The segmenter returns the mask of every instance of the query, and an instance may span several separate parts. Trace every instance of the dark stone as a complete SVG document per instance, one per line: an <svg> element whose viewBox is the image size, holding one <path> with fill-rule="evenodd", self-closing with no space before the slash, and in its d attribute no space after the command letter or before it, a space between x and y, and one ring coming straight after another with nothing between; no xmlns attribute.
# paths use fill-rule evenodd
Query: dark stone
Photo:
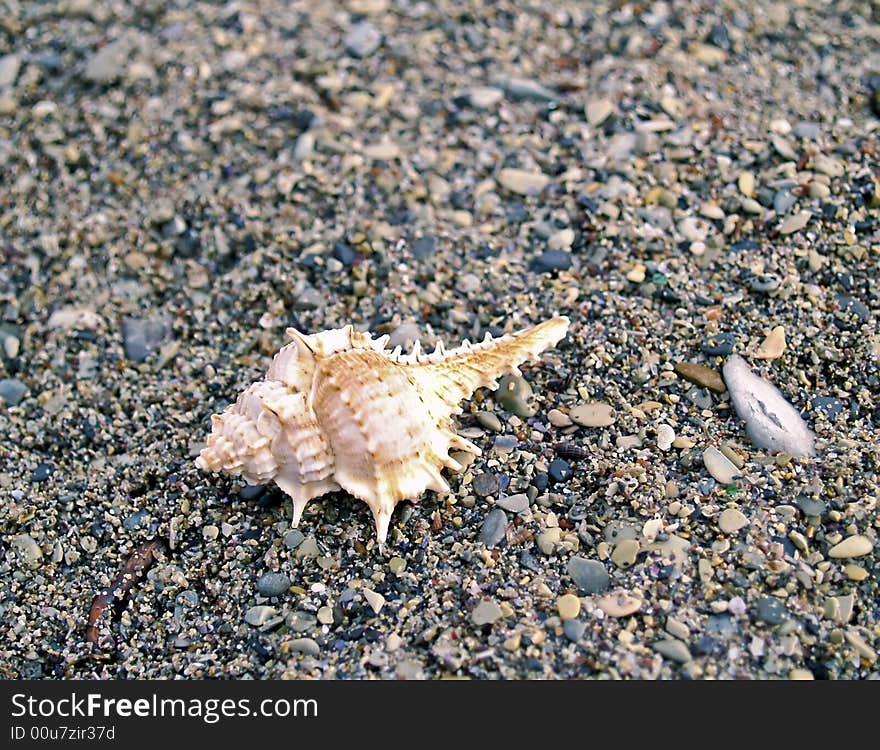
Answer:
<svg viewBox="0 0 880 750"><path fill-rule="evenodd" d="M549 478L546 472L538 472L533 478L531 483L534 487L540 491L543 491L547 489L549 482Z"/></svg>
<svg viewBox="0 0 880 750"><path fill-rule="evenodd" d="M796 501L797 505L806 516L817 517L823 517L827 511L827 505L823 502L805 495L799 495Z"/></svg>
<svg viewBox="0 0 880 750"><path fill-rule="evenodd" d="M570 464L562 459L558 458L551 461L548 471L550 480L555 483L566 483L573 475L573 470Z"/></svg>
<svg viewBox="0 0 880 750"><path fill-rule="evenodd" d="M28 390L26 385L17 379L12 378L0 379L0 400L4 401L10 406L17 406L23 399Z"/></svg>
<svg viewBox="0 0 880 750"><path fill-rule="evenodd" d="M426 259L431 257L435 253L437 242L435 236L428 235L415 240L412 247L412 251L414 256L419 259Z"/></svg>
<svg viewBox="0 0 880 750"><path fill-rule="evenodd" d="M829 421L834 421L844 410L844 403L839 399L834 397L816 396L811 401L811 408L815 411L821 412Z"/></svg>
<svg viewBox="0 0 880 750"><path fill-rule="evenodd" d="M761 246L758 242L751 240L741 240L730 245L730 250L734 252L738 252L750 250L760 250Z"/></svg>
<svg viewBox="0 0 880 750"><path fill-rule="evenodd" d="M498 491L499 485L497 476L494 473L488 472L474 476L472 483L472 487L475 493L480 497L485 497L494 494Z"/></svg>
<svg viewBox="0 0 880 750"><path fill-rule="evenodd" d="M857 328L860 324L870 322L871 320L871 312L862 302L848 295L838 295L836 299L839 311L835 318L835 324L842 329L852 329Z"/></svg>
<svg viewBox="0 0 880 750"><path fill-rule="evenodd" d="M260 497L266 490L266 485L245 485L239 492L240 497L245 500L254 500Z"/></svg>
<svg viewBox="0 0 880 750"><path fill-rule="evenodd" d="M343 242L335 242L333 249L332 256L341 262L346 267L351 266L355 261L357 257L357 253L347 244Z"/></svg>
<svg viewBox="0 0 880 750"><path fill-rule="evenodd" d="M764 597L757 602L754 613L755 619L760 622L763 622L769 625L778 625L788 620L790 616L788 611L781 601L773 597Z"/></svg>
<svg viewBox="0 0 880 750"><path fill-rule="evenodd" d="M695 656L709 656L717 654L721 652L721 644L715 639L709 636L702 636L690 645L691 653Z"/></svg>
<svg viewBox="0 0 880 750"><path fill-rule="evenodd" d="M50 477L54 470L54 465L48 463L44 463L37 466L32 476L31 481L36 483L45 481Z"/></svg>
<svg viewBox="0 0 880 750"><path fill-rule="evenodd" d="M259 593L264 596L269 597L274 597L281 596L287 592L291 584L290 578L286 575L282 573L272 572L266 572L258 580L256 586Z"/></svg>
<svg viewBox="0 0 880 750"><path fill-rule="evenodd" d="M539 272L549 272L563 270L568 270L572 264L572 256L567 250L555 249L546 251L532 261L532 270Z"/></svg>
<svg viewBox="0 0 880 750"><path fill-rule="evenodd" d="M727 332L715 334L703 340L700 346L701 350L706 354L712 356L725 356L730 355L733 351L735 343L734 334Z"/></svg>
<svg viewBox="0 0 880 750"><path fill-rule="evenodd" d="M731 42L727 27L722 23L718 23L713 26L708 35L707 40L710 44L722 49L727 50L731 49Z"/></svg>

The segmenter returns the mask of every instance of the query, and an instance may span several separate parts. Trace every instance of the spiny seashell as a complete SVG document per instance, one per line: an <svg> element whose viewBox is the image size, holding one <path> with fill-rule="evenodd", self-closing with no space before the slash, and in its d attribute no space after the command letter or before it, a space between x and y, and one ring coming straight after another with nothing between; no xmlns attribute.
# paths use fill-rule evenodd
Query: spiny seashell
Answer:
<svg viewBox="0 0 880 750"><path fill-rule="evenodd" d="M243 477L250 485L273 481L293 499L293 526L297 526L308 501L325 493L343 488L368 504L373 514L379 543L384 545L393 508L401 500L418 498L427 488L445 494L450 488L440 473L443 466L459 471L462 466L447 454L452 447L480 455L480 449L454 432L451 415L461 413L460 403L480 387L498 388L497 378L506 373L520 374L517 366L556 344L565 334L570 320L558 316L526 330L471 345L466 339L458 348L446 352L441 342L430 355L422 352L417 341L409 355L386 350L388 335L375 339L348 326L310 335L287 329L294 341L279 350L264 379L251 385L220 415L212 415L212 432L195 463L200 469Z"/></svg>

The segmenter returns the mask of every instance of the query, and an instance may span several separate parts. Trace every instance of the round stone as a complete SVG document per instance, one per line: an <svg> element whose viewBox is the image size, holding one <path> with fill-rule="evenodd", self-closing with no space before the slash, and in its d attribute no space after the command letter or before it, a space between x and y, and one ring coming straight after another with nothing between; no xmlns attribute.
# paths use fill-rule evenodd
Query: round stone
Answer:
<svg viewBox="0 0 880 750"><path fill-rule="evenodd" d="M17 406L23 399L28 389L26 385L18 379L12 378L0 379L0 400L4 401L10 406Z"/></svg>
<svg viewBox="0 0 880 750"><path fill-rule="evenodd" d="M718 522L718 526L722 532L730 534L734 533L748 524L748 520L744 514L735 508L727 508L719 515Z"/></svg>
<svg viewBox="0 0 880 750"><path fill-rule="evenodd" d="M788 611L782 602L774 597L764 597L756 602L755 615L756 619L769 625L778 625L790 618Z"/></svg>
<svg viewBox="0 0 880 750"><path fill-rule="evenodd" d="M291 584L290 578L285 574L274 572L266 572L257 580L257 589L260 594L264 596L271 597L280 596L287 592Z"/></svg>
<svg viewBox="0 0 880 750"><path fill-rule="evenodd" d="M686 645L681 641L675 638L665 638L661 640L653 643L652 647L656 652L669 659L681 663L685 663L691 661L692 657Z"/></svg>
<svg viewBox="0 0 880 750"><path fill-rule="evenodd" d="M313 638L296 638L286 642L287 649L292 652L303 653L313 656L320 656L320 646Z"/></svg>
<svg viewBox="0 0 880 750"><path fill-rule="evenodd" d="M572 594L564 594L557 599L557 609L560 619L564 621L573 619L577 617L580 611L580 601L578 597Z"/></svg>
<svg viewBox="0 0 880 750"><path fill-rule="evenodd" d="M548 468L548 474L552 482L557 484L567 482L573 475L573 470L570 464L562 459L559 458L552 460Z"/></svg>
<svg viewBox="0 0 880 750"><path fill-rule="evenodd" d="M495 494L498 490L499 486L499 481L496 474L490 472L486 472L474 476L472 486L474 493L480 497L484 497Z"/></svg>
<svg viewBox="0 0 880 750"><path fill-rule="evenodd" d="M624 539L616 545L611 555L611 559L618 567L626 569L632 566L635 562L640 549L640 543L634 539Z"/></svg>
<svg viewBox="0 0 880 750"><path fill-rule="evenodd" d="M514 375L505 375L499 382L499 387L494 393L494 397L497 403L504 409L519 417L526 418L533 416L536 409L528 403L533 392L528 382L524 378Z"/></svg>
<svg viewBox="0 0 880 750"><path fill-rule="evenodd" d="M600 561L587 559L582 557L572 557L569 561L567 568L568 573L577 586L580 592L587 595L604 592L608 589L610 578L604 566Z"/></svg>
<svg viewBox="0 0 880 750"><path fill-rule="evenodd" d="M533 260L532 265L533 270L540 272L548 272L564 270L568 270L572 264L572 257L570 252L565 249L548 249Z"/></svg>

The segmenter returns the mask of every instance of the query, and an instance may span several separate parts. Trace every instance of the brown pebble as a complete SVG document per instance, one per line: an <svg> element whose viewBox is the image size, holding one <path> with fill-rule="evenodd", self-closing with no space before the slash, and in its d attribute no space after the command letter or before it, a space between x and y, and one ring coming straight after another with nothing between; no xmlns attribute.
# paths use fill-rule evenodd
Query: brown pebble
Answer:
<svg viewBox="0 0 880 750"><path fill-rule="evenodd" d="M680 362L675 365L674 370L679 376L690 382L700 386L705 387L715 392L720 393L726 392L726 386L722 378L721 373L714 369L697 363L687 362Z"/></svg>

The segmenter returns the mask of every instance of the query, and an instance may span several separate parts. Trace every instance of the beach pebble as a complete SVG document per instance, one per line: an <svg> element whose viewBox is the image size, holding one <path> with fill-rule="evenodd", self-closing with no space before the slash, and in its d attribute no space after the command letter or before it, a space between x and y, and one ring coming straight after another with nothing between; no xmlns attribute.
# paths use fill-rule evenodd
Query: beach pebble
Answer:
<svg viewBox="0 0 880 750"><path fill-rule="evenodd" d="M321 650L319 645L313 638L296 638L285 642L286 649L291 652L307 654L313 656L320 656Z"/></svg>
<svg viewBox="0 0 880 750"><path fill-rule="evenodd" d="M779 225L778 230L782 235L788 235L799 231L805 227L811 218L811 214L802 210L801 212L787 216Z"/></svg>
<svg viewBox="0 0 880 750"><path fill-rule="evenodd" d="M377 615L380 613L386 602L385 597L380 593L366 587L363 591L364 597L371 610Z"/></svg>
<svg viewBox="0 0 880 750"><path fill-rule="evenodd" d="M634 539L624 539L615 546L610 558L619 568L630 568L635 562L640 549L640 545L638 541Z"/></svg>
<svg viewBox="0 0 880 750"><path fill-rule="evenodd" d="M853 535L846 538L831 548L827 553L831 558L840 559L859 557L867 555L871 553L874 547L870 539L863 535Z"/></svg>
<svg viewBox="0 0 880 750"><path fill-rule="evenodd" d="M651 644L652 649L663 656L679 663L685 663L692 660L692 656L686 645L681 641L675 638L664 638Z"/></svg>
<svg viewBox="0 0 880 750"><path fill-rule="evenodd" d="M508 525L508 519L506 513L501 508L496 508L488 512L482 524L479 540L488 547L493 547L497 545L504 539Z"/></svg>
<svg viewBox="0 0 880 750"><path fill-rule="evenodd" d="M673 428L668 423L661 423L656 426L657 442L658 448L663 451L668 451L672 446L676 436Z"/></svg>
<svg viewBox="0 0 880 750"><path fill-rule="evenodd" d="M493 600L481 600L471 613L471 620L475 626L480 626L494 623L503 616L502 608Z"/></svg>
<svg viewBox="0 0 880 750"><path fill-rule="evenodd" d="M258 605L249 608L246 612L244 618L247 623L253 626L258 627L264 624L273 618L277 613L276 608L264 605Z"/></svg>
<svg viewBox="0 0 880 750"><path fill-rule="evenodd" d="M730 484L738 477L743 476L739 469L715 447L711 446L705 449L702 456L704 465L710 474L715 480L724 485Z"/></svg>
<svg viewBox="0 0 880 750"><path fill-rule="evenodd" d="M528 496L524 493L519 493L513 495L501 497L497 500L497 505L507 511L514 513L521 513L527 511L531 505Z"/></svg>
<svg viewBox="0 0 880 750"><path fill-rule="evenodd" d="M616 413L613 407L608 404L597 402L590 402L573 407L569 412L569 417L575 424L586 427L604 427L614 424L616 417Z"/></svg>
<svg viewBox="0 0 880 750"><path fill-rule="evenodd" d="M0 400L11 406L18 406L24 398L28 390L27 386L22 382L15 378L4 378L0 380Z"/></svg>
<svg viewBox="0 0 880 750"><path fill-rule="evenodd" d="M614 113L614 103L607 99L594 99L587 102L585 109L585 116L588 123L592 126L596 126L600 125Z"/></svg>
<svg viewBox="0 0 880 750"><path fill-rule="evenodd" d="M748 518L740 511L733 508L727 508L718 516L718 525L721 531L727 534L732 534L739 530L748 524Z"/></svg>
<svg viewBox="0 0 880 750"><path fill-rule="evenodd" d="M782 355L786 348L785 330L783 326L775 326L760 345L755 351L754 356L759 359L766 359L770 360L777 359Z"/></svg>
<svg viewBox="0 0 880 750"><path fill-rule="evenodd" d="M754 611L755 618L759 621L771 625L778 625L788 620L790 616L788 611L782 602L778 599L774 597L763 597L757 601Z"/></svg>
<svg viewBox="0 0 880 750"><path fill-rule="evenodd" d="M536 257L532 263L533 270L540 272L564 271L570 269L572 264L572 255L567 249L549 249Z"/></svg>
<svg viewBox="0 0 880 750"><path fill-rule="evenodd" d="M524 195L537 194L544 190L550 182L550 178L542 173L513 168L504 168L499 171L497 179L500 185L511 192Z"/></svg>
<svg viewBox="0 0 880 750"><path fill-rule="evenodd" d="M620 591L605 595L599 598L596 603L599 608L608 616L617 618L631 615L638 611L642 605L642 600L626 591Z"/></svg>
<svg viewBox="0 0 880 750"><path fill-rule="evenodd" d="M720 373L714 369L698 363L688 362L680 362L675 364L674 369L675 373L684 379L699 386L707 388L717 393L722 393L727 389Z"/></svg>
<svg viewBox="0 0 880 750"><path fill-rule="evenodd" d="M286 574L271 572L267 572L260 577L257 582L257 589L261 595L271 597L280 596L287 592L291 584L290 578Z"/></svg>
<svg viewBox="0 0 880 750"><path fill-rule="evenodd" d="M498 475L490 472L486 472L475 475L473 479L472 486L474 492L477 496L482 497L493 495L498 491L499 485Z"/></svg>
<svg viewBox="0 0 880 750"><path fill-rule="evenodd" d="M353 25L346 34L344 41L345 48L352 55L359 58L363 58L367 57L377 50L382 41L382 37L381 32L369 21L365 20Z"/></svg>
<svg viewBox="0 0 880 750"><path fill-rule="evenodd" d="M43 559L43 553L38 543L29 534L18 534L12 538L12 546L18 554L26 569L34 570L40 567Z"/></svg>
<svg viewBox="0 0 880 750"><path fill-rule="evenodd" d="M126 357L135 362L142 362L151 354L159 350L170 331L170 327L164 318L125 318L122 323L122 330L123 340Z"/></svg>
<svg viewBox="0 0 880 750"><path fill-rule="evenodd" d="M575 556L570 559L567 566L567 571L581 593L589 595L606 591L610 583L610 578L603 564L599 561Z"/></svg>
<svg viewBox="0 0 880 750"><path fill-rule="evenodd" d="M564 594L557 599L557 609L560 619L564 621L573 619L577 617L580 611L580 601L578 597L572 594Z"/></svg>

